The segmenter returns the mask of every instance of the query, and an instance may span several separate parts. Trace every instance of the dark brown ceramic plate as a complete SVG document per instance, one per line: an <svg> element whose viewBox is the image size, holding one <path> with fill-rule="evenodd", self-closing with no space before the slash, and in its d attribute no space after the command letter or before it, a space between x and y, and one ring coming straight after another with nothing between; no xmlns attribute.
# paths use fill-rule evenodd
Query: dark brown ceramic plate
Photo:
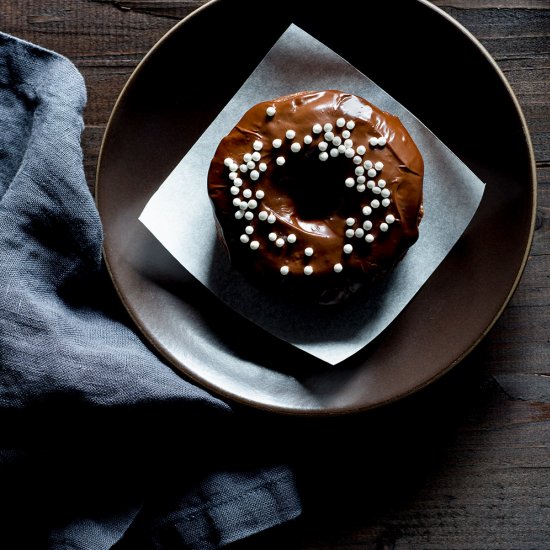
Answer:
<svg viewBox="0 0 550 550"><path fill-rule="evenodd" d="M346 4L346 14L355 13L365 26L335 24L333 17L313 0L281 0L258 12L255 0L214 0L175 26L148 54L128 82L115 107L103 143L97 177L97 201L105 232L104 254L112 279L126 308L145 337L179 372L221 396L268 410L294 414L336 414L364 410L388 403L422 388L456 365L486 334L508 303L524 268L533 232L536 189L533 155L525 122L516 100L502 73L477 41L452 19L427 2L410 0L369 3L366 15L364 2L352 0ZM342 364L331 368L270 336L226 308L187 274L137 220L145 203L292 21L354 64L410 110L444 142L487 184L483 200L470 226L443 263L400 316L376 341ZM372 40L382 46L370 48Z"/></svg>

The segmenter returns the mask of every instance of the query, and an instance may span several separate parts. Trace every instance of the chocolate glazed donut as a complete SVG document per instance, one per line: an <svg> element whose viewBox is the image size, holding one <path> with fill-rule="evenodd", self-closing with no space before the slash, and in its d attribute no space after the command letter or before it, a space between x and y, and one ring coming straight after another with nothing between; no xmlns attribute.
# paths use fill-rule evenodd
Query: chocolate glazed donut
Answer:
<svg viewBox="0 0 550 550"><path fill-rule="evenodd" d="M321 303L338 303L393 269L418 237L418 227L422 217L423 160L417 147L398 118L380 110L360 97L334 90L297 93L254 105L219 144L210 166L208 177L208 189L220 235L227 248L233 265L256 282L273 289L284 289L294 295Z"/></svg>

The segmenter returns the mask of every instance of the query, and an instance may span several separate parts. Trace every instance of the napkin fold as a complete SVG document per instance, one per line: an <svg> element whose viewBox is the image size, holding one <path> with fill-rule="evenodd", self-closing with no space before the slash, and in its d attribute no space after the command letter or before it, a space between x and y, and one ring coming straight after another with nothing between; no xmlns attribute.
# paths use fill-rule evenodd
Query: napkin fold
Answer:
<svg viewBox="0 0 550 550"><path fill-rule="evenodd" d="M54 53L0 32L0 525L0 547L93 549L120 548L183 548L211 550L299 516L300 502L292 470L265 437L259 443L251 434L258 433L262 417L224 402L186 381L150 350L121 307L101 259L102 231L99 216L84 177L80 136L83 129L82 113L86 100L84 79L70 61ZM18 546L8 546L10 537Z"/></svg>

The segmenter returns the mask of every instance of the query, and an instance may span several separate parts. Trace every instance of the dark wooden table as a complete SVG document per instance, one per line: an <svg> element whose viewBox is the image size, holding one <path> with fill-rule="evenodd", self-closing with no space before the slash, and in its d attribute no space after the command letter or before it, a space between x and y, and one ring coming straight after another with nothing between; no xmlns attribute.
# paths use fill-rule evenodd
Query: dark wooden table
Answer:
<svg viewBox="0 0 550 550"><path fill-rule="evenodd" d="M298 476L305 490L304 515L297 522L233 545L241 549L347 549L550 548L550 3L546 0L438 0L433 2L459 21L484 44L506 75L521 104L529 126L537 160L539 194L536 230L527 268L513 299L489 334L468 358L436 384L403 402L356 420L353 431L314 426L310 437L325 460L302 469ZM89 95L83 140L86 174L92 191L101 139L113 105L127 78L152 45L179 20L205 2L201 0L0 0L0 30L55 50L70 58L84 74ZM327 456L339 466L333 470L327 467Z"/></svg>

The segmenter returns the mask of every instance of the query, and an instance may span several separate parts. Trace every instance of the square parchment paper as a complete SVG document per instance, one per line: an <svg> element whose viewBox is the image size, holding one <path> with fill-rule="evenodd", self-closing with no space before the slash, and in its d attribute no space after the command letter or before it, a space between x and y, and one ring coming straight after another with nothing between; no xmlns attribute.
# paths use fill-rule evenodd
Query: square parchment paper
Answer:
<svg viewBox="0 0 550 550"><path fill-rule="evenodd" d="M402 310L436 269L468 225L478 206L485 186L467 167L414 116L373 82L334 52L296 26L292 24L281 37L231 100L169 176L147 204L139 219L189 272L231 307L273 334L330 364L336 364L357 352L383 331ZM363 97L382 109L399 117L420 149L425 164L424 195L425 215L420 227L420 237L390 277L367 299L353 299L344 306L306 307L272 298L250 284L231 267L227 255L217 240L215 225L207 191L207 171L218 144L253 104L298 91L337 89Z"/></svg>

